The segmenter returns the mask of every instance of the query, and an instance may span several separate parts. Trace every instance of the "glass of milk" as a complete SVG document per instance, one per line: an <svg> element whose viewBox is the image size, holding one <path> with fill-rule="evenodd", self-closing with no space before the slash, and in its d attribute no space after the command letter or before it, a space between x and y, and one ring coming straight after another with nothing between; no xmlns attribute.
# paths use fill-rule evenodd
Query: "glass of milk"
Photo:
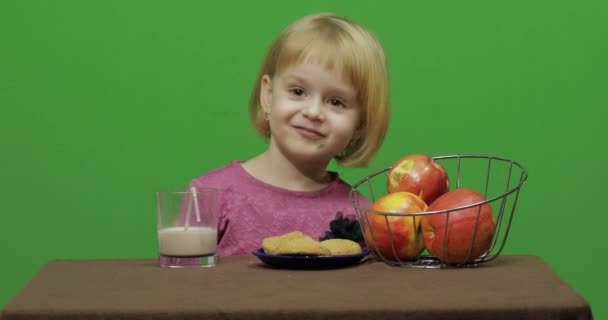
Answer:
<svg viewBox="0 0 608 320"><path fill-rule="evenodd" d="M178 189L164 189L156 191L157 205L157 221L159 260L160 266L177 268L184 267L207 267L214 266L217 262L216 250L217 240L218 193L216 189L190 187Z"/></svg>

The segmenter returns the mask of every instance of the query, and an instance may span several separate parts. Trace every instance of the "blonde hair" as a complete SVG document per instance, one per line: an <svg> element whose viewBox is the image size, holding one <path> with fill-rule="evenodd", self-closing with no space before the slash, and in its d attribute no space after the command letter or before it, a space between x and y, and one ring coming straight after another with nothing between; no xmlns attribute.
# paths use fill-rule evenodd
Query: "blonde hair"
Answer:
<svg viewBox="0 0 608 320"><path fill-rule="evenodd" d="M303 17L286 27L276 38L266 54L250 98L249 110L251 123L260 135L270 138L270 129L260 102L261 80L265 74L272 78L277 73L294 64L305 62L316 63L330 70L340 70L344 79L350 80L357 93L357 97L362 109L360 121L355 135L344 152L334 157L339 165L347 167L367 166L383 142L388 127L389 113L389 93L388 76L384 51L377 39L363 27L345 18L326 13Z"/></svg>

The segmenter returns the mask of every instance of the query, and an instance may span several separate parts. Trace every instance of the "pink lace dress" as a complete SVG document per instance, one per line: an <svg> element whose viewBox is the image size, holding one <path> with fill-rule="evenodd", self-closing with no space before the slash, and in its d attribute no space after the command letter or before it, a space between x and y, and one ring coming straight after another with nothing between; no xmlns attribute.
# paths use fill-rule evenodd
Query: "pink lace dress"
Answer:
<svg viewBox="0 0 608 320"><path fill-rule="evenodd" d="M322 237L329 228L329 222L335 218L337 213L341 212L347 217L355 215L354 208L347 196L352 187L336 176L334 180L324 189L314 192L299 192L282 189L265 183L253 177L241 167L240 161L233 161L227 165L211 171L193 180L191 186L217 189L219 193L218 247L216 253L220 256L227 256L248 254L260 247L264 238L278 235L293 231L298 230L316 239Z"/></svg>

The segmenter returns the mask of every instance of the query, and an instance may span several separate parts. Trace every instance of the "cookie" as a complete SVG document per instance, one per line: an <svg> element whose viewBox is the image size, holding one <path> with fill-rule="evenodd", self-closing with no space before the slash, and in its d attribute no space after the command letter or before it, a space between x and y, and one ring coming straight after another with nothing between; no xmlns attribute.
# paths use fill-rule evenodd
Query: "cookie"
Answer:
<svg viewBox="0 0 608 320"><path fill-rule="evenodd" d="M345 239L328 239L320 242L321 245L329 250L331 255L338 255L357 254L362 252L361 246L357 243L351 240Z"/></svg>
<svg viewBox="0 0 608 320"><path fill-rule="evenodd" d="M328 255L332 252L327 248L323 246L317 241L299 231L295 231L290 233L275 237L265 238L262 243L262 247L265 253L281 255Z"/></svg>

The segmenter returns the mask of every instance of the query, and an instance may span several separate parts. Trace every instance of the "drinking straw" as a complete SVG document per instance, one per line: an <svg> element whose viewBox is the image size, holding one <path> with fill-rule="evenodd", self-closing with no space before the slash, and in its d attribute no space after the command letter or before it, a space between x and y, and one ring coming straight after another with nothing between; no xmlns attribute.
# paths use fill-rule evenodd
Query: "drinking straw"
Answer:
<svg viewBox="0 0 608 320"><path fill-rule="evenodd" d="M192 201L187 201L186 217L185 224L185 231L187 231L189 227L189 222L191 215L191 213ZM187 193L185 195L187 198Z"/></svg>
<svg viewBox="0 0 608 320"><path fill-rule="evenodd" d="M200 212L199 207L198 201L196 188L193 186L192 188L191 186L192 197L193 195L193 200L195 208L195 211L197 222L201 222Z"/></svg>

